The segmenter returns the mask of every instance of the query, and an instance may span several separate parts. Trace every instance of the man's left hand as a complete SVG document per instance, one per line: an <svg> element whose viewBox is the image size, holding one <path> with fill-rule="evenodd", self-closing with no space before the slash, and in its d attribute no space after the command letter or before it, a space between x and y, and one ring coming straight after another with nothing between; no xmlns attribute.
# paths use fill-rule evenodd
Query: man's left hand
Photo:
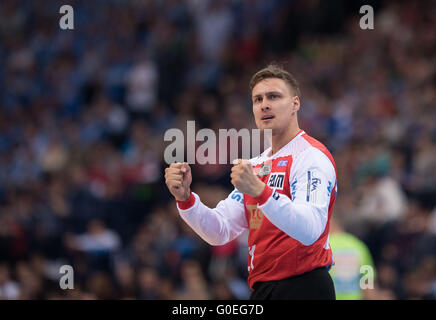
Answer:
<svg viewBox="0 0 436 320"><path fill-rule="evenodd" d="M265 184L254 174L251 164L249 160L239 159L235 159L233 162L233 166L231 172L231 182L235 187L236 189L245 194L255 197L259 196L265 188Z"/></svg>

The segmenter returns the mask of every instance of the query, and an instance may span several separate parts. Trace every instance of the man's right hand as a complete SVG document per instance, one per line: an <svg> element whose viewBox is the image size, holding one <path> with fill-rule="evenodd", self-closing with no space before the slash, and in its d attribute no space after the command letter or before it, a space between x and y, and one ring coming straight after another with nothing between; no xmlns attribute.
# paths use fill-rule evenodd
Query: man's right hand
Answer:
<svg viewBox="0 0 436 320"><path fill-rule="evenodd" d="M183 201L187 200L190 196L190 185L192 181L191 169L187 162L182 163L172 163L169 167L165 169L165 176L166 184L170 192L175 198L178 201Z"/></svg>

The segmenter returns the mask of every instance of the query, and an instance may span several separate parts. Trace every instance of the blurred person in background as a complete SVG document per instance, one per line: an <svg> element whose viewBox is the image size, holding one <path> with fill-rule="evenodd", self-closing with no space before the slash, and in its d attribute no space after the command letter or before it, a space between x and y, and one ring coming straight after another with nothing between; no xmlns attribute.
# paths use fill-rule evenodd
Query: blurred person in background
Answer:
<svg viewBox="0 0 436 320"><path fill-rule="evenodd" d="M143 266L137 273L137 277L139 293L139 299L146 300L153 300L158 298L160 282L160 278L156 269L148 266Z"/></svg>
<svg viewBox="0 0 436 320"><path fill-rule="evenodd" d="M181 285L178 291L177 299L186 300L207 300L211 298L210 293L208 289L207 282L200 265L197 260L187 259L182 263L181 270Z"/></svg>
<svg viewBox="0 0 436 320"><path fill-rule="evenodd" d="M19 298L20 294L20 288L17 282L12 279L11 277L10 270L9 266L3 263L1 264L0 265L0 300L16 300Z"/></svg>
<svg viewBox="0 0 436 320"><path fill-rule="evenodd" d="M132 266L128 261L116 261L114 269L115 278L114 276L115 281L116 291L119 299L134 299L136 295L135 288L136 288L135 279L135 271Z"/></svg>
<svg viewBox="0 0 436 320"><path fill-rule="evenodd" d="M89 292L91 297L95 297L95 299L104 300L112 300L118 297L110 277L106 272L95 272L90 274L90 275L86 282L86 288Z"/></svg>
<svg viewBox="0 0 436 320"><path fill-rule="evenodd" d="M335 286L336 296L337 300L363 300L380 299L384 298L391 299L394 297L392 292L381 292L377 287L376 269L370 252L367 246L363 242L353 235L345 231L337 218L332 218L330 228L329 242L332 250L334 264L330 270Z"/></svg>
<svg viewBox="0 0 436 320"><path fill-rule="evenodd" d="M69 234L65 238L66 245L72 250L82 254L92 271L93 270L108 270L114 255L119 249L121 245L119 235L114 231L107 228L104 222L98 219L93 219L88 224L88 230L86 233L78 235L73 235Z"/></svg>
<svg viewBox="0 0 436 320"><path fill-rule="evenodd" d="M404 217L397 221L392 222L383 226L378 232L372 234L369 242L378 261L380 270L379 275L379 281L380 287L393 291L399 299L421 299L431 296L432 292L432 284L435 278L430 266L432 266L436 255L436 236L431 229L431 206L416 199L410 199Z"/></svg>

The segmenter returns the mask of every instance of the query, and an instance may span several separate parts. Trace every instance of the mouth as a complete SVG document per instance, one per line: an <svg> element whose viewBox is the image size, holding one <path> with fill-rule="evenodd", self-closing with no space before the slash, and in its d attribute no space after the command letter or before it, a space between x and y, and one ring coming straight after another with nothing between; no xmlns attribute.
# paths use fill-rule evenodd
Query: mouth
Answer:
<svg viewBox="0 0 436 320"><path fill-rule="evenodd" d="M266 115L262 117L261 120L263 121L267 121L271 120L275 118L275 116L271 115Z"/></svg>

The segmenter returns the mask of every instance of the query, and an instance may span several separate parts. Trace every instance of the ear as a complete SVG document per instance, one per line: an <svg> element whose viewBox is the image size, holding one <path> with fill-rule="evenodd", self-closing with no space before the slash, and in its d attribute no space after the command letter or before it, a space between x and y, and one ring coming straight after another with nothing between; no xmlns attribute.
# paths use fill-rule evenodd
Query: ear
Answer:
<svg viewBox="0 0 436 320"><path fill-rule="evenodd" d="M299 111L300 107L300 98L298 96L294 96L293 98L292 96L292 113L294 113L298 111Z"/></svg>

